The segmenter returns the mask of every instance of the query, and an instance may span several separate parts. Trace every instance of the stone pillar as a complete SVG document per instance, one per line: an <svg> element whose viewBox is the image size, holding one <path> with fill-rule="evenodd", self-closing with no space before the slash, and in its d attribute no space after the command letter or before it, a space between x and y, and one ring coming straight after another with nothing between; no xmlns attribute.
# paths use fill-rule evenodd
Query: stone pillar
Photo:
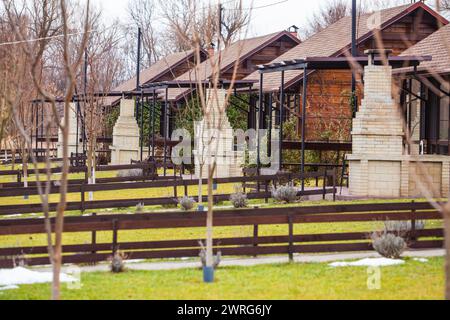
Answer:
<svg viewBox="0 0 450 320"><path fill-rule="evenodd" d="M77 139L78 139L77 132L77 107L76 103L69 103L69 127L68 144L69 158L72 153L76 153ZM63 147L62 143L63 139L61 130L58 130L57 156L59 158L63 158ZM82 143L78 142L78 153L82 153L83 148ZM81 136L81 122L80 120L79 133L80 138ZM62 117L61 122L65 121Z"/></svg>
<svg viewBox="0 0 450 320"><path fill-rule="evenodd" d="M135 102L134 100L121 99L120 106L120 115L113 129L113 143L111 147L112 152L111 159L111 165L117 165L130 164L131 160L139 160L140 150L139 146L140 130L136 120L134 116Z"/></svg>
<svg viewBox="0 0 450 320"><path fill-rule="evenodd" d="M207 90L206 99L207 97L207 113L201 121L195 123L194 131L195 141L195 145L194 156L196 177L200 176L201 163L203 164L202 173L203 178L208 177L208 163L215 159L217 166L215 178L222 178L238 176L242 176L242 166L244 162L244 153L234 151L234 134L225 111L224 107L226 96L226 90L217 90L217 97L212 90Z"/></svg>
<svg viewBox="0 0 450 320"><path fill-rule="evenodd" d="M403 143L404 132L400 113L392 96L392 68L388 66L381 66L370 64L364 69L364 78L365 82L364 95L360 109L353 121L353 154L347 156L350 167L350 193L355 196L398 197L404 189L401 182L404 176L402 169Z"/></svg>
<svg viewBox="0 0 450 320"><path fill-rule="evenodd" d="M441 189L442 194L441 196L445 197L449 194L450 190L450 162L448 161L444 161L442 165L442 191Z"/></svg>

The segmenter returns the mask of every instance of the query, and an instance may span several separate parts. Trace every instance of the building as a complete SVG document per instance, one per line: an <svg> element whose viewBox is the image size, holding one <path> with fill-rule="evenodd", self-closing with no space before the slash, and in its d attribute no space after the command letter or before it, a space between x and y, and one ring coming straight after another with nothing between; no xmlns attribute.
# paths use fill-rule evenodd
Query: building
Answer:
<svg viewBox="0 0 450 320"><path fill-rule="evenodd" d="M431 56L433 60L422 63L416 70L410 68L399 70L394 73L400 81L402 92L401 100L408 125L413 146L411 152L416 153L450 155L449 125L450 121L450 95L450 25L447 25L420 42L405 51L402 55L414 55Z"/></svg>
<svg viewBox="0 0 450 320"><path fill-rule="evenodd" d="M422 2L400 6L358 16L357 31L357 46L358 54L363 55L364 50L381 47L392 50L394 55L398 55L415 44L437 31L440 25L446 25L448 21ZM307 123L306 136L309 141L327 140L342 140L349 141L353 111L352 106L351 82L352 72L348 70L314 70L309 73L308 80ZM312 57L344 57L350 55L351 45L351 17L346 17L313 36L291 50L275 59L271 63L275 64L279 62ZM284 121L293 114L298 117L300 127L301 117L301 102L300 95L302 91L303 74L302 70L291 70L284 73L285 104ZM264 77L263 90L265 97L275 108L275 114L272 114L272 108L265 107L264 119L279 126L279 98L281 83L281 73L271 73ZM259 80L259 73L255 71L244 80ZM361 81L359 81L357 92L357 101L363 96ZM265 122L262 127L269 126Z"/></svg>

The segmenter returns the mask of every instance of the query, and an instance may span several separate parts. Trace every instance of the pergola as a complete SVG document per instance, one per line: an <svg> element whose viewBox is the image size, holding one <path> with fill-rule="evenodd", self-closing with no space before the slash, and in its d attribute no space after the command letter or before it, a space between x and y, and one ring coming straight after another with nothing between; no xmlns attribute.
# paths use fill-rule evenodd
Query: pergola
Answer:
<svg viewBox="0 0 450 320"><path fill-rule="evenodd" d="M317 70L352 70L355 74L358 67L362 68L368 65L370 60L374 64L382 64L387 63L394 68L399 68L412 67L415 69L419 66L421 62L431 60L430 56L388 56L389 52L384 52L385 56L379 55L383 53L378 50L368 50L369 56L347 57L309 57L301 59L297 59L264 65L259 66L260 79L259 84L259 107L257 111L259 114L259 125L264 121L262 111L264 106L263 95L264 74L277 72L281 73L281 81L279 90L280 98L280 107L279 116L280 120L279 141L280 148L279 157L280 170L283 163L283 130L282 125L285 100L285 72L292 70L303 70L303 76L301 121L301 162L300 166L301 174L304 175L305 171L306 128L307 116L306 112L308 76L310 72ZM258 129L258 143L257 164L258 172L261 168L260 159L260 138ZM305 191L305 182L302 178L302 191ZM273 140L269 132L269 141ZM272 104L269 108L273 109Z"/></svg>

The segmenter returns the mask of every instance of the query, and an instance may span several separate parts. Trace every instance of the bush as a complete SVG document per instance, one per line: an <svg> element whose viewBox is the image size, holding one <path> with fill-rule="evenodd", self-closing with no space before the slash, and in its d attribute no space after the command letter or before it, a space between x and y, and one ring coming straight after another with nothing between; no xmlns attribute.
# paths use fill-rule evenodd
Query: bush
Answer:
<svg viewBox="0 0 450 320"><path fill-rule="evenodd" d="M141 169L130 169L128 170L119 170L117 174L117 177L120 178L141 177L143 176L143 170Z"/></svg>
<svg viewBox="0 0 450 320"><path fill-rule="evenodd" d="M179 199L179 204L182 210L187 211L194 209L195 203L194 199L190 197L184 196L184 197Z"/></svg>
<svg viewBox="0 0 450 320"><path fill-rule="evenodd" d="M248 202L247 195L241 192L237 192L232 194L231 193L230 200L232 204L233 204L234 208L244 208L248 206Z"/></svg>
<svg viewBox="0 0 450 320"><path fill-rule="evenodd" d="M272 191L272 196L276 201L280 202L291 203L296 201L297 199L297 189L290 185L283 185L285 186L280 186L277 188L273 188Z"/></svg>
<svg viewBox="0 0 450 320"><path fill-rule="evenodd" d="M140 214L142 214L144 211L144 207L146 206L142 203L138 203L136 206L136 210L135 213Z"/></svg>
<svg viewBox="0 0 450 320"><path fill-rule="evenodd" d="M201 260L202 266L205 267L206 265L206 248L204 244L200 241L199 243L201 247L201 250L199 255ZM221 261L221 251L219 251L216 256L213 257L213 266L211 266L215 269L217 269Z"/></svg>
<svg viewBox="0 0 450 320"><path fill-rule="evenodd" d="M396 259L400 258L407 246L405 240L401 237L391 233L385 231L382 233L374 233L372 236L373 247L378 253L384 257L392 259Z"/></svg>
<svg viewBox="0 0 450 320"><path fill-rule="evenodd" d="M114 256L111 259L111 266L110 266L112 274L113 273L121 273L125 271L126 269L125 265L126 255L120 252L116 252Z"/></svg>

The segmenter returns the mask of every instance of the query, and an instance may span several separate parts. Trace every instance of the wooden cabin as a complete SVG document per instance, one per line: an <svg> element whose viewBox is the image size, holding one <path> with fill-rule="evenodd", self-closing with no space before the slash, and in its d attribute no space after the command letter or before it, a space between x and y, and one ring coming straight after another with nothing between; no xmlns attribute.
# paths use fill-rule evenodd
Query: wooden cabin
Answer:
<svg viewBox="0 0 450 320"><path fill-rule="evenodd" d="M174 82L191 82L190 87L177 87L176 84L168 89L167 96L170 107L169 126L169 132L172 132L176 115L178 108L182 108L188 101L194 97L198 81L207 81L212 77L214 71L212 66L216 64L216 60L220 57L221 61L220 66L220 80L232 80L235 73L234 80L242 80L257 70L258 65L267 63L284 54L300 44L301 42L297 35L288 31L279 32L258 37L241 40L235 42L220 52L216 52L210 55L209 59L175 79ZM248 114L254 113L254 109L248 106ZM251 83L246 91L250 91L255 88ZM160 99L165 100L164 93L160 93ZM161 128L164 127L164 118L161 118ZM250 115L248 118L253 119Z"/></svg>
<svg viewBox="0 0 450 320"><path fill-rule="evenodd" d="M420 42L405 51L402 55L416 55L431 56L433 60L422 63L416 70L410 69L404 69L394 72L402 88L401 101L408 125L413 146L411 152L416 153L450 155L450 97L450 25L447 25Z"/></svg>
<svg viewBox="0 0 450 320"><path fill-rule="evenodd" d="M195 50L190 50L190 51L174 53L167 56L154 63L149 67L140 72L140 85L144 85L157 82L170 81L192 69L197 63L197 56ZM112 90L114 92L128 92L137 90L136 86L137 82L136 76L124 82ZM107 104L113 107L118 105L121 98L113 97L107 99ZM200 54L201 62L207 59L207 54L205 50L200 50Z"/></svg>
<svg viewBox="0 0 450 320"><path fill-rule="evenodd" d="M359 54L363 55L364 50L371 48L377 48L392 49L394 55L398 55L415 44L437 31L440 25L448 23L446 19L420 1L416 3L400 6L358 16L357 31L357 47ZM353 112L352 107L351 81L352 72L348 70L322 70L310 72L308 78L307 125L306 134L307 140L312 141L333 140L350 141L350 131ZM272 63L310 57L343 57L350 55L351 43L351 17L345 17L322 31L314 35L283 55L275 59ZM299 128L301 120L301 100L300 95L302 91L303 72L298 70L285 71L285 91L286 89L284 120L288 119L291 115L297 116ZM272 115L269 107L265 108L265 119L272 118L275 125L279 125L279 93L281 85L281 73L271 73L264 76L263 90L265 94L265 101L269 101L278 109ZM358 79L357 100L363 97L361 79ZM246 78L246 80L258 80L260 75L257 71ZM264 123L261 127L267 127L268 123Z"/></svg>

